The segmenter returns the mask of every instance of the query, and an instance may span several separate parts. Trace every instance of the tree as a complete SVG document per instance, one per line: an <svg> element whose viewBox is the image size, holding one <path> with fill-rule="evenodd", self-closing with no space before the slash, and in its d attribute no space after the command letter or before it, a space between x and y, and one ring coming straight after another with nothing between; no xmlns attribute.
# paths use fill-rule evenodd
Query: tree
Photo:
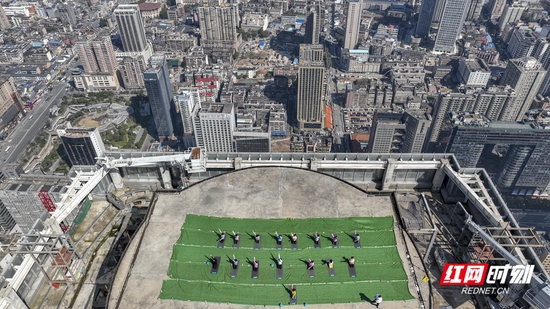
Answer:
<svg viewBox="0 0 550 309"><path fill-rule="evenodd" d="M160 12L159 14L159 18L162 19L168 19L167 7L163 7Z"/></svg>
<svg viewBox="0 0 550 309"><path fill-rule="evenodd" d="M107 19L103 19L103 18L99 20L99 27L103 28L104 27L108 27L108 21Z"/></svg>
<svg viewBox="0 0 550 309"><path fill-rule="evenodd" d="M232 56L233 60L234 60L238 59L239 55L239 52L235 51Z"/></svg>

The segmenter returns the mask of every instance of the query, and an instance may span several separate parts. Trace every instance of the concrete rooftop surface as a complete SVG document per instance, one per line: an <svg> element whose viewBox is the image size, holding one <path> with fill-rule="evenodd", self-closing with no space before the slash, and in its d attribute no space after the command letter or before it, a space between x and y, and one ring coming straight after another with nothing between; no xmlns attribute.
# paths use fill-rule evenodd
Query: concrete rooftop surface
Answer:
<svg viewBox="0 0 550 309"><path fill-rule="evenodd" d="M167 273L173 246L180 236L180 229L188 213L193 214L227 217L254 218L286 218L376 216L394 216L390 196L376 196L368 195L349 184L335 178L311 171L285 168L256 168L241 170L215 177L194 185L178 193L159 193L148 219L134 239L120 265L112 290L109 308L190 308L194 309L211 308L260 308L264 306L252 306L211 303L190 302L158 299L163 281L168 278ZM417 299L397 302L385 301L380 307L386 309L418 309L420 305ZM313 308L370 308L371 304L361 303L331 305L308 305ZM402 261L407 265L403 238L396 228L397 244ZM409 276L409 287L411 295L416 297L415 284ZM405 271L409 274L409 268L405 266Z"/></svg>

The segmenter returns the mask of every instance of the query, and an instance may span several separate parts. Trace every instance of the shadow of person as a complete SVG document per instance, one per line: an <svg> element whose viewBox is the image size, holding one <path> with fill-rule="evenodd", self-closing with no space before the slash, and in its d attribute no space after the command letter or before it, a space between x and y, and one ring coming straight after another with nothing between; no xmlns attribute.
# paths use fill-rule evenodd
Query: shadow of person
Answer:
<svg viewBox="0 0 550 309"><path fill-rule="evenodd" d="M374 301L372 300L363 293L359 293L360 297L361 300L367 302L371 303Z"/></svg>

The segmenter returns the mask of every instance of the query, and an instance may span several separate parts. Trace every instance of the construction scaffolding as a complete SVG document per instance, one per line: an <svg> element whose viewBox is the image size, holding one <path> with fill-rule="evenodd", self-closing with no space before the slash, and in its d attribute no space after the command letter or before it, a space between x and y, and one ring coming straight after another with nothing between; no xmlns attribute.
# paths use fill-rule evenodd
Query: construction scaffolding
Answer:
<svg viewBox="0 0 550 309"><path fill-rule="evenodd" d="M7 249L7 252L13 254L21 254L26 256L30 256L39 267L41 272L52 286L57 287L62 284L67 285L77 284L84 270L84 265L79 254L76 252L76 248L69 235L65 234L50 234L32 233L22 235L11 243Z"/></svg>
<svg viewBox="0 0 550 309"><path fill-rule="evenodd" d="M516 228L508 227L504 228L498 227L482 227L483 230L494 240L509 251L514 252L516 248L524 248L529 247L536 248L540 248L545 246L532 228ZM468 260L474 263L488 263L494 261L507 261L507 259L499 254L498 251L495 251L495 247L489 244L481 237L480 233L474 233L469 243L467 250L467 254Z"/></svg>

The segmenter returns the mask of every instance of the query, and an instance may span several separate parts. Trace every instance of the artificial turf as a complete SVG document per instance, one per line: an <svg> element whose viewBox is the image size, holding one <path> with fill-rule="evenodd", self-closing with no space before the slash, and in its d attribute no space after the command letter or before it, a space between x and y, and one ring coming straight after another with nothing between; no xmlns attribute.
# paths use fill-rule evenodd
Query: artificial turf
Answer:
<svg viewBox="0 0 550 309"><path fill-rule="evenodd" d="M164 281L159 298L184 300L257 305L275 305L289 302L289 288L292 283L296 285L299 303L317 304L322 303L347 303L373 300L375 294L382 294L385 300L411 300L406 276L397 250L392 217L315 218L309 219L248 219L226 218L187 215L180 238L174 246L168 273L170 279ZM210 274L211 265L206 263L211 256L221 256L218 274ZM279 253L283 261L284 276L280 281L276 277L275 260ZM346 259L355 256L357 277L349 277ZM231 268L230 259L234 256L240 261L239 272L235 279L230 276ZM218 229L226 231L228 236L224 248L217 248ZM260 262L258 279L251 278L251 262L254 257ZM327 259L334 259L335 276L330 278L327 268L322 262ZM315 262L315 278L310 278L307 273L306 262L309 258ZM239 249L232 249L232 231L242 234ZM262 249L254 250L253 231L262 235ZM273 235L276 231L284 236L282 251L277 249ZM362 248L355 248L351 236L355 230L360 234ZM321 234L321 248L315 248L311 235L316 231ZM291 250L290 233L298 234L298 250ZM339 235L339 248L332 248L330 240L331 232Z"/></svg>

